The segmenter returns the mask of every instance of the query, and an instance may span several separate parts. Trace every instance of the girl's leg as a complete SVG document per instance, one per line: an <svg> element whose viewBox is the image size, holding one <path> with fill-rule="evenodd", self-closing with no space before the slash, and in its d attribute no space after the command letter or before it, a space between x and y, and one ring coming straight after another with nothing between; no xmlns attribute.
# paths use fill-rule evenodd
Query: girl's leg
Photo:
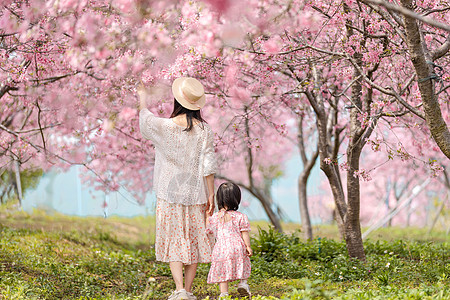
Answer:
<svg viewBox="0 0 450 300"><path fill-rule="evenodd" d="M176 289L177 291L183 289L183 263L181 262L170 262L170 267L173 278L176 285Z"/></svg>
<svg viewBox="0 0 450 300"><path fill-rule="evenodd" d="M196 274L196 270L198 265L197 263L195 264L189 265L185 265L185 289L187 292L191 292L193 280L194 280Z"/></svg>
<svg viewBox="0 0 450 300"><path fill-rule="evenodd" d="M228 293L228 282L220 282L219 285L221 294L226 293Z"/></svg>

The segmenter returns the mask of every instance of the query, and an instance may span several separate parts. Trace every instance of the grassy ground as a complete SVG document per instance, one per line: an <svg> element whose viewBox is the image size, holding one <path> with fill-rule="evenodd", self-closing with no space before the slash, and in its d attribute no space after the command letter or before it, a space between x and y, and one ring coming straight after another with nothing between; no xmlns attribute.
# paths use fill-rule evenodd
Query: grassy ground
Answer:
<svg viewBox="0 0 450 300"><path fill-rule="evenodd" d="M13 212L2 209L0 215L0 299L166 299L174 287L167 264L156 263L152 243L154 236L154 218L83 218L52 215L36 212L31 215L21 212ZM252 276L249 282L255 299L304 299L450 299L449 237L438 231L427 236L426 229L386 228L375 232L365 244L367 259L365 263L351 260L346 256L345 245L337 240L338 234L333 226L315 227L316 236L321 238L308 243L301 242L297 224L283 224L289 235L281 235L271 231L266 222L252 222L253 234L252 246L255 252L252 262ZM217 299L218 286L205 284L209 266L205 264L199 267L194 290L199 299ZM230 290L235 297L237 292L234 287ZM264 229L258 232L258 226Z"/></svg>
<svg viewBox="0 0 450 300"><path fill-rule="evenodd" d="M128 218L113 216L107 218L97 217L73 217L55 213L49 214L42 211L36 210L31 214L19 211L0 208L0 223L11 228L22 229L33 229L50 232L67 231L75 230L89 234L98 231L113 233L117 240L127 242L133 244L139 244L146 245L154 243L155 221L153 216ZM401 239L408 241L417 241L450 242L450 236L442 229L435 230L428 234L428 228L410 228L387 227L378 229L367 238L374 241L381 240L393 241ZM339 240L340 238L336 225L322 225L312 227L315 238L325 238ZM267 231L270 226L267 221L253 221L251 224L253 236L257 235L259 227ZM283 223L282 225L285 232L289 234L301 230L300 224L294 223Z"/></svg>

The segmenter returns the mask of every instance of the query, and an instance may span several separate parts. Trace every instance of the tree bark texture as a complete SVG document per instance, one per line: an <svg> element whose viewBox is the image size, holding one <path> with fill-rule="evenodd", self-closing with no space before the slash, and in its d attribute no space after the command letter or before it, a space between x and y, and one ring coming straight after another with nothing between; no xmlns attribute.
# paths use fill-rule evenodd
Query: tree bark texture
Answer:
<svg viewBox="0 0 450 300"><path fill-rule="evenodd" d="M324 172L328 179L335 203L338 211L342 218L344 218L346 211L346 206L345 197L339 171L336 162L326 163L325 159L333 159L333 152L332 145L328 144L330 139L329 135L328 120L329 115L325 111L322 100L320 100L320 95L315 95L307 90L306 95L316 114L316 124L318 135L318 147L320 162L320 169ZM318 81L317 76L315 76L314 81ZM334 124L330 124L332 127Z"/></svg>
<svg viewBox="0 0 450 300"><path fill-rule="evenodd" d="M316 95L310 91L306 91L305 93L309 102L313 108L316 115L316 124L318 136L318 147L320 163L320 168L325 174L329 183L330 187L340 219L335 218L339 225L339 220L343 220L346 213L347 205L338 167L335 161L334 153L337 153L337 149L334 149L330 143L331 139L330 135L332 132L328 126L333 127L334 126L333 122L328 122L329 118L333 115L333 111L329 114L326 113L324 108L323 99L321 99L320 93ZM320 88L319 77L314 66L312 68L316 90ZM338 226L341 236L344 236L343 226ZM331 159L332 163L326 163L325 159ZM333 146L335 147L339 147L339 142ZM334 139L339 139L336 135Z"/></svg>
<svg viewBox="0 0 450 300"><path fill-rule="evenodd" d="M299 205L301 217L301 222L303 234L305 240L312 240L313 237L312 228L310 217L307 200L307 183L309 176L308 172L304 169L300 175L298 181L299 201Z"/></svg>
<svg viewBox="0 0 450 300"><path fill-rule="evenodd" d="M352 56L359 68L354 67L352 78L353 84L351 88L351 99L352 105L350 109L350 132L349 143L347 149L347 161L348 165L347 178L347 212L344 219L345 239L349 256L365 261L365 256L360 223L360 187L359 176L355 176L355 172L359 171L359 164L361 152L364 144L364 137L365 129L358 118L365 110L370 112L369 105L369 101L371 101L371 93L369 89L368 96L363 100L362 92L361 75L358 69L362 69L362 53L355 52ZM349 38L354 34L352 24L348 23L347 30L347 35ZM344 11L349 9L344 5Z"/></svg>
<svg viewBox="0 0 450 300"><path fill-rule="evenodd" d="M365 256L360 223L360 183L359 176L355 176L355 172L359 171L360 167L359 165L361 152L364 144L363 135L365 131L362 127L362 125L358 118L363 109L368 109L368 105L362 101L362 88L361 79L355 81L352 87L352 92L351 97L353 105L350 112L350 139L347 151L347 162L349 168L347 174L347 213L344 220L345 234L345 239L349 256L365 260ZM354 56L358 64L362 64L361 55L355 53ZM355 67L353 75L353 80L361 76Z"/></svg>
<svg viewBox="0 0 450 300"><path fill-rule="evenodd" d="M407 37L407 42L410 55L418 80L418 84L421 96L425 114L425 118L431 133L435 141L443 153L450 159L450 132L448 127L443 118L440 105L435 90L435 75L432 58L425 48L424 42L421 38L420 29L416 19L408 16L404 16L404 20ZM413 10L412 0L401 0L402 5L408 9Z"/></svg>
<svg viewBox="0 0 450 300"><path fill-rule="evenodd" d="M298 193L299 205L301 220L303 234L305 240L312 240L313 236L311 221L308 207L307 188L307 184L311 171L315 164L319 154L317 147L316 148L309 159L306 154L305 139L303 129L303 118L301 115L299 118L298 132L298 143L300 154L302 161L303 165L303 169L299 176L298 181Z"/></svg>
<svg viewBox="0 0 450 300"><path fill-rule="evenodd" d="M359 161L362 148L358 145L351 143L354 147L349 147L347 152L349 168L347 175L347 214L344 222L345 232L345 239L348 252L350 257L355 257L359 259L365 260L365 256L360 223L360 186L359 177L354 177L354 172L359 170Z"/></svg>
<svg viewBox="0 0 450 300"><path fill-rule="evenodd" d="M14 160L13 163L14 163L15 177L15 184L17 196L19 201L19 205L22 206L22 187L20 173L20 163L18 160Z"/></svg>

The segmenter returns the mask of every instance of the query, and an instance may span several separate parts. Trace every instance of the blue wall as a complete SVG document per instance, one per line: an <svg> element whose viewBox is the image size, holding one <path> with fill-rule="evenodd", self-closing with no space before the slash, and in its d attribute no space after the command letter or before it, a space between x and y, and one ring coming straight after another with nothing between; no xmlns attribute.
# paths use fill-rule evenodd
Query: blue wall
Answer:
<svg viewBox="0 0 450 300"><path fill-rule="evenodd" d="M24 210L30 212L35 208L51 211L56 211L68 215L91 216L103 216L116 215L128 217L153 214L156 199L153 193L149 193L145 203L141 205L125 190L108 194L94 189L81 183L78 174L83 171L83 167L75 166L65 173L59 173L51 172L44 175L36 189L28 191L25 195L23 203ZM295 156L287 163L284 176L273 183L272 191L274 200L277 205L281 206L287 217L286 221L300 222L300 216L298 203L297 178L302 167L299 157ZM267 220L265 213L258 201L247 193L243 193L243 200L250 204L248 208L242 207L241 211L248 214L250 219L260 219ZM319 169L315 167L311 175L308 189L310 194L317 194L317 186L319 182ZM103 205L105 200L108 204L105 209Z"/></svg>

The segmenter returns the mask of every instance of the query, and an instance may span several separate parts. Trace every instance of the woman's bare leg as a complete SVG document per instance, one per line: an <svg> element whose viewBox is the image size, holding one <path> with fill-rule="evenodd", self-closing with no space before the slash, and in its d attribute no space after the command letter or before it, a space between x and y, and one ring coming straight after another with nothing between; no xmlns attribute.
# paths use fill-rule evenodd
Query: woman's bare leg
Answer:
<svg viewBox="0 0 450 300"><path fill-rule="evenodd" d="M170 262L170 267L173 278L176 285L176 290L180 290L183 289L183 263L181 262Z"/></svg>
<svg viewBox="0 0 450 300"><path fill-rule="evenodd" d="M196 263L197 264L185 265L185 290L189 292L191 292L193 281L195 277L198 264Z"/></svg>

